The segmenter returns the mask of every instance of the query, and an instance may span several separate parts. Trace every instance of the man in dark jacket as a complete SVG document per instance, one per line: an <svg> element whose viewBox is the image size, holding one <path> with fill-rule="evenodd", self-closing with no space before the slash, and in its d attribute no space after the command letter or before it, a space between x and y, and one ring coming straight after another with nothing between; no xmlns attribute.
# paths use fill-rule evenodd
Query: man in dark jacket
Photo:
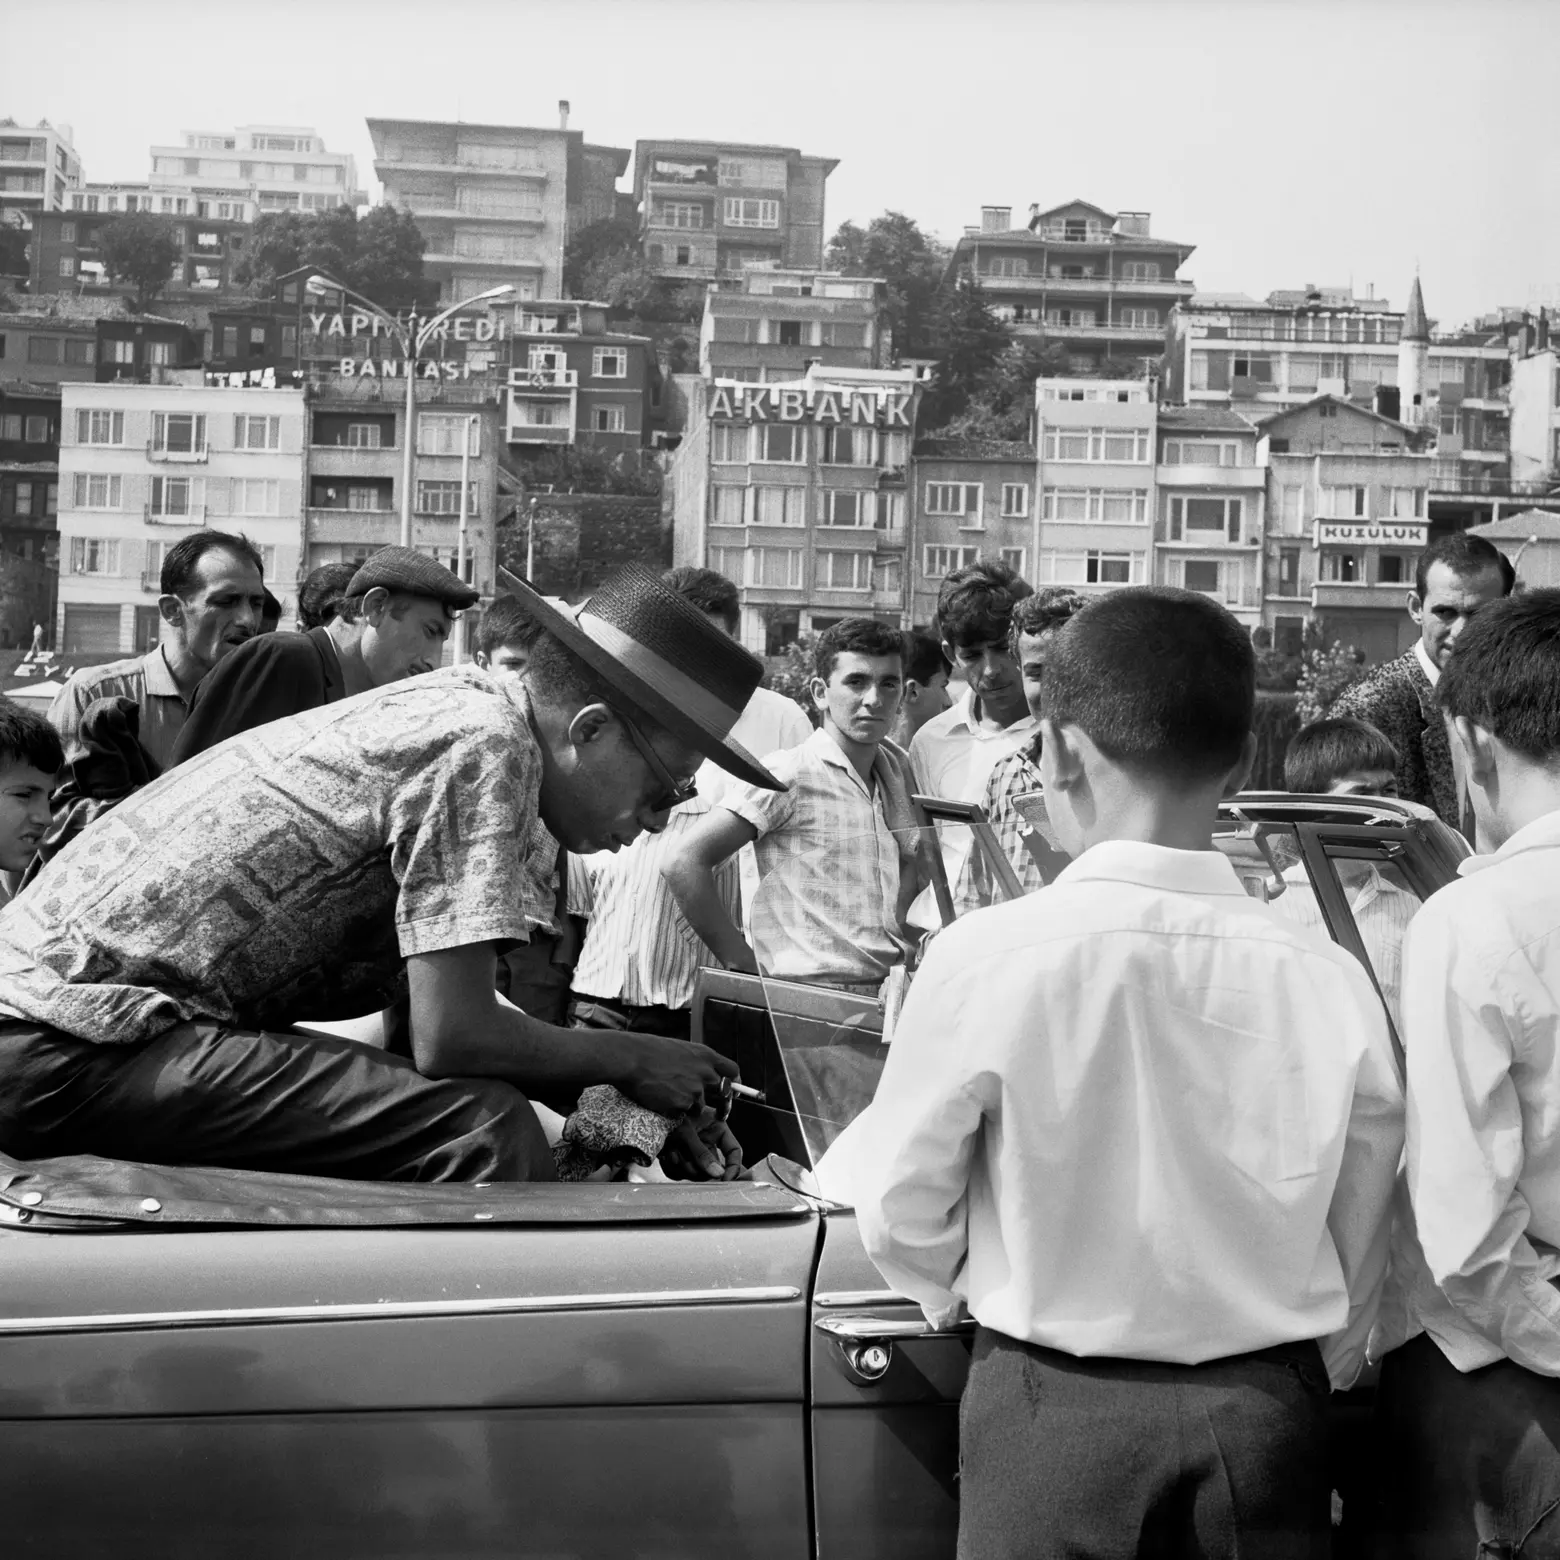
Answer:
<svg viewBox="0 0 1560 1560"><path fill-rule="evenodd" d="M427 556L401 547L386 547L375 553L356 571L333 620L306 633L259 635L231 654L201 682L173 752L172 764L179 763L240 732L438 667L454 615L478 601L477 592Z"/></svg>
<svg viewBox="0 0 1560 1560"><path fill-rule="evenodd" d="M1416 566L1415 588L1408 596L1408 610L1421 635L1407 652L1375 669L1365 679L1342 692L1327 713L1363 719L1385 735L1400 755L1396 778L1400 797L1432 808L1451 828L1463 827L1462 806L1445 725L1435 704L1434 688L1464 626L1484 606L1511 593L1515 578L1512 563L1485 539L1456 532L1423 551Z"/></svg>

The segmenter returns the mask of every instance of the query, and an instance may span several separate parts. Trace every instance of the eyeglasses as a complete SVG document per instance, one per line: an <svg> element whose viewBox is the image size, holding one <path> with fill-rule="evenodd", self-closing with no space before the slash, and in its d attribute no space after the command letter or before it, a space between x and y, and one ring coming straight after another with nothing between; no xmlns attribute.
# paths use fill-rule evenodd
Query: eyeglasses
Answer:
<svg viewBox="0 0 1560 1560"><path fill-rule="evenodd" d="M635 722L618 706L610 706L663 791L649 804L653 812L667 811L691 800L697 795L696 778L680 781L672 775Z"/></svg>

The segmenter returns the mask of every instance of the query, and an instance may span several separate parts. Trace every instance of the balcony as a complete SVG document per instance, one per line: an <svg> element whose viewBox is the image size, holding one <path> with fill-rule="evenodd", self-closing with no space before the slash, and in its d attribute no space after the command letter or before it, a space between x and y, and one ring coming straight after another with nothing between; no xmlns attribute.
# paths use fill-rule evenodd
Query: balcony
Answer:
<svg viewBox="0 0 1560 1560"><path fill-rule="evenodd" d="M1404 594L1407 585L1404 581L1391 582L1369 581L1352 582L1320 581L1312 586L1310 597L1312 609L1362 608L1402 610Z"/></svg>
<svg viewBox="0 0 1560 1560"><path fill-rule="evenodd" d="M545 425L510 422L506 430L506 442L513 444L556 446L568 445L574 443L575 431L570 423Z"/></svg>
<svg viewBox="0 0 1560 1560"><path fill-rule="evenodd" d="M578 371L570 368L540 368L515 368L510 371L509 382L511 390L570 391L578 387Z"/></svg>
<svg viewBox="0 0 1560 1560"><path fill-rule="evenodd" d="M209 460L209 449L205 446L187 451L173 450L149 440L146 446L146 455L148 460L159 462L176 463L203 463Z"/></svg>
<svg viewBox="0 0 1560 1560"><path fill-rule="evenodd" d="M1160 464L1155 471L1155 481L1159 487L1182 489L1247 489L1260 492L1265 488L1266 468L1253 465L1245 466L1201 465L1180 464L1171 466Z"/></svg>
<svg viewBox="0 0 1560 1560"><path fill-rule="evenodd" d="M311 543L393 543L398 535L399 515L395 509L371 510L354 510L331 507L311 507L305 511L307 540Z"/></svg>
<svg viewBox="0 0 1560 1560"><path fill-rule="evenodd" d="M424 151L411 152L408 160L376 159L374 166L381 183L395 183L396 176L413 173L436 175L504 179L523 179L544 184L550 175L542 168L490 168Z"/></svg>
<svg viewBox="0 0 1560 1560"><path fill-rule="evenodd" d="M1039 320L1022 320L1015 323L1015 328L1019 334L1039 334L1062 340L1090 340L1127 342L1161 347L1164 340L1164 326L1129 327L1117 325L1071 325Z"/></svg>
<svg viewBox="0 0 1560 1560"><path fill-rule="evenodd" d="M156 511L149 502L143 507L144 518L147 523L156 525L198 527L205 525L207 510L205 504L192 504L185 512L175 513Z"/></svg>

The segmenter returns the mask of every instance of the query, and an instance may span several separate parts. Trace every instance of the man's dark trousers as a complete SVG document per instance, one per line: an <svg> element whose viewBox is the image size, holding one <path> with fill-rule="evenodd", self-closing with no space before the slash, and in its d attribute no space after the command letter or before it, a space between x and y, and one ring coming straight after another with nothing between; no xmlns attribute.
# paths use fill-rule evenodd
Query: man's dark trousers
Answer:
<svg viewBox="0 0 1560 1560"><path fill-rule="evenodd" d="M686 1040L691 1039L691 1009L629 1004L616 999L607 1000L575 992L568 1009L570 1027L628 1031Z"/></svg>
<svg viewBox="0 0 1560 1560"><path fill-rule="evenodd" d="M1326 1560L1330 1542L1330 1496L1327 1472L1327 1376L1315 1343L1294 1344L1194 1366L1072 1356L1026 1344L980 1327L961 1409L959 1560L1059 1560L1063 1557L1205 1557L1209 1560Z"/></svg>

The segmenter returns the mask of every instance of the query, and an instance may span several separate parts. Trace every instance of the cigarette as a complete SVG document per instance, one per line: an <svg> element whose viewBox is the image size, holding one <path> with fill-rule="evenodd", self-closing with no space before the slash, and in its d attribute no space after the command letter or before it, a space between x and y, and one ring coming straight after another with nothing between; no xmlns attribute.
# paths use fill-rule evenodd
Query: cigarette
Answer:
<svg viewBox="0 0 1560 1560"><path fill-rule="evenodd" d="M760 1103L766 1102L766 1096L764 1092L738 1082L727 1080L725 1087L731 1093L741 1098Z"/></svg>

